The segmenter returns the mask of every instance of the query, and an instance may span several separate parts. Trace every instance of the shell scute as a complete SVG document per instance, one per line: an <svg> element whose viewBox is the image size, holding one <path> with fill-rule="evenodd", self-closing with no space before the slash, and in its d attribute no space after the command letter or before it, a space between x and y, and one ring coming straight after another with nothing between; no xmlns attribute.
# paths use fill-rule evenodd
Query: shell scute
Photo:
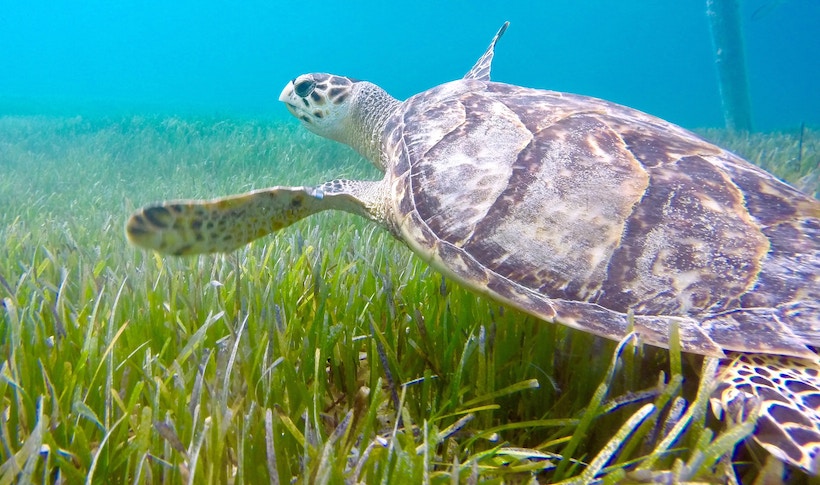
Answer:
<svg viewBox="0 0 820 485"><path fill-rule="evenodd" d="M453 125L448 123L445 129L440 128L434 144L427 140L421 146L412 142L407 146L413 164L410 182L419 215L431 229L444 240L459 246L471 237L479 221L483 220L496 199L501 196L514 167L508 164L497 164L499 158L514 158L530 141L532 136L520 123L514 112L500 102L467 93L457 99L461 109L453 107L452 112L462 113ZM488 116L466 118L464 112L486 112ZM406 118L408 125L413 119L409 114Z"/></svg>
<svg viewBox="0 0 820 485"><path fill-rule="evenodd" d="M644 196L626 222L623 238L610 263L610 270L599 295L594 301L607 307L623 311L629 308L640 314L698 314L704 311L720 311L733 304L735 299L751 287L759 270L759 261L768 249L768 241L755 224L744 216L743 198L737 188L726 182L718 169L702 157L694 156L680 161L688 170L676 170L677 165L650 168L650 183Z"/></svg>
<svg viewBox="0 0 820 485"><path fill-rule="evenodd" d="M657 167L668 164L673 164L687 155L721 155L721 150L695 137L658 137L657 127L645 122L625 124L621 122L613 122L613 127L621 136L628 149L645 167ZM666 129L667 125L661 128Z"/></svg>

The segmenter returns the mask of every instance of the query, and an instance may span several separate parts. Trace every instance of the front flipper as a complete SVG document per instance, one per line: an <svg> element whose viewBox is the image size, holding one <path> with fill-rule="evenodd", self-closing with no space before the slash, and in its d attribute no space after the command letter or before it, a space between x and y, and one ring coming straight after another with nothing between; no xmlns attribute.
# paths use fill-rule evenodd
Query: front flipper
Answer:
<svg viewBox="0 0 820 485"><path fill-rule="evenodd" d="M172 255L186 255L219 252L230 252L254 240L286 227L308 216L324 210L335 209L355 213L373 219L377 219L373 212L376 201L373 196L377 182L336 180L317 187L274 187L255 191L244 194L211 200L177 200L143 208L131 215L125 227L128 240L136 246Z"/></svg>
<svg viewBox="0 0 820 485"><path fill-rule="evenodd" d="M473 79L486 81L490 81L490 74L491 66L494 55L494 49L497 42L504 33L509 25L509 22L505 22L492 40L490 46L472 68L464 77L464 79Z"/></svg>

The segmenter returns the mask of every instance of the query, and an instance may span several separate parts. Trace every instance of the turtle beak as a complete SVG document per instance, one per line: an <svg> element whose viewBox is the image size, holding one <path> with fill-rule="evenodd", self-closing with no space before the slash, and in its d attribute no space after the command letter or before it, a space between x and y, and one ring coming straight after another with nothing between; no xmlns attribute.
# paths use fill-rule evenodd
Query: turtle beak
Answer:
<svg viewBox="0 0 820 485"><path fill-rule="evenodd" d="M298 115L295 109L297 100L294 92L294 88L293 81L290 81L285 87L282 91L279 96L279 101L285 103L286 107L289 111L289 112L295 116L299 116Z"/></svg>
<svg viewBox="0 0 820 485"><path fill-rule="evenodd" d="M282 91L279 96L279 101L287 103L293 97L294 93L294 88L293 81L289 81Z"/></svg>

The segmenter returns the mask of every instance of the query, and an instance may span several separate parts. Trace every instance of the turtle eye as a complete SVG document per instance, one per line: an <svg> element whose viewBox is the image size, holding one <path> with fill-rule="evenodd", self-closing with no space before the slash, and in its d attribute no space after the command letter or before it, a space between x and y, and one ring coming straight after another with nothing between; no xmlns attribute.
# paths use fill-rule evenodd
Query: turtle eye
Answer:
<svg viewBox="0 0 820 485"><path fill-rule="evenodd" d="M317 84L312 80L304 80L294 85L294 89L295 93L300 97L304 98L310 95L314 90Z"/></svg>

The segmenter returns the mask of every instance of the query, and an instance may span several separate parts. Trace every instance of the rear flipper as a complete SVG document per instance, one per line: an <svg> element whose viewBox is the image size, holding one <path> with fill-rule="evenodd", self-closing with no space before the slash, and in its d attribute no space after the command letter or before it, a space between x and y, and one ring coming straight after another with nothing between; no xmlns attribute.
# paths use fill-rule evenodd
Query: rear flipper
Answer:
<svg viewBox="0 0 820 485"><path fill-rule="evenodd" d="M817 475L820 470L820 362L813 360L761 354L732 354L722 362L718 379L719 384L711 399L713 411L720 417L725 413L729 419L738 422L746 419L756 407L761 406L753 437L762 447L780 460L800 468L813 475Z"/></svg>

